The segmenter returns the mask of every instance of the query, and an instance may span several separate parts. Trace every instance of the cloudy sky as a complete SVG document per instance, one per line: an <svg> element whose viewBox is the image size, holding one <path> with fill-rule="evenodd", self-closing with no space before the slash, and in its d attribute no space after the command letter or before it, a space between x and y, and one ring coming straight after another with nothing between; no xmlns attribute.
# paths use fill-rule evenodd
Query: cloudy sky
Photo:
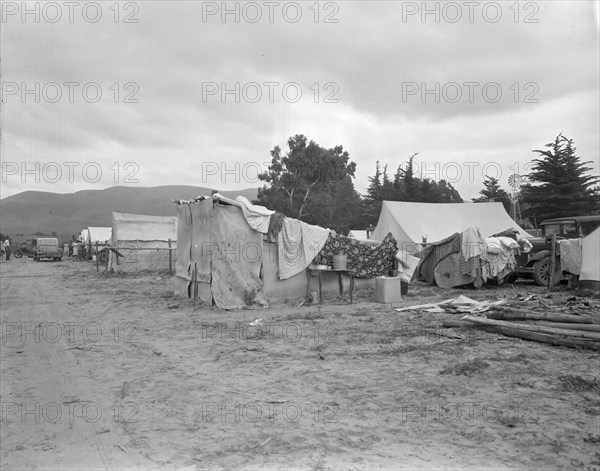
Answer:
<svg viewBox="0 0 600 471"><path fill-rule="evenodd" d="M256 174L265 169L275 144L285 148L288 137L301 132L325 147L343 145L358 166L355 187L363 193L378 160L394 169L417 151L416 163L423 176L451 181L465 199L477 196L486 175L499 177L504 187L511 172L527 173L533 149L541 148L560 132L575 140L579 156L599 167L599 16L598 1L571 1L505 2L223 2L173 1L103 2L2 2L1 45L2 100L1 119L2 198L26 190L67 192L121 185L151 186L177 184L205 186L225 190L259 186Z"/></svg>

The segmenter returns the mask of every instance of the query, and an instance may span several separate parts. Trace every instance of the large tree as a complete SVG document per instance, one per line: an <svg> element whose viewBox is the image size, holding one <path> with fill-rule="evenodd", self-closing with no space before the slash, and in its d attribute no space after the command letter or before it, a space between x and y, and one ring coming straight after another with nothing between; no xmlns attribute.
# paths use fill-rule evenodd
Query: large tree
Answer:
<svg viewBox="0 0 600 471"><path fill-rule="evenodd" d="M484 187L480 192L481 197L472 199L473 202L487 202L494 201L502 203L506 211L510 214L511 208L511 199L509 195L505 190L501 188L498 179L488 176L487 175L483 183Z"/></svg>
<svg viewBox="0 0 600 471"><path fill-rule="evenodd" d="M350 196L354 190L352 179L355 175L356 164L349 159L349 153L340 145L328 149L300 134L288 138L288 151L283 155L279 146L275 146L271 152L271 163L266 172L259 175L259 179L267 183L258 192L257 203L303 221L328 227L336 227L335 208L339 208L340 202L336 198L337 191L342 189ZM348 211L343 212L344 226L348 225ZM356 214L360 214L361 208L358 204L355 209Z"/></svg>
<svg viewBox="0 0 600 471"><path fill-rule="evenodd" d="M588 175L592 168L587 166L591 161L581 162L577 155L573 140L559 134L554 141L546 145L547 150L533 150L541 157L533 160L532 172L527 176L530 182L522 188L523 214L529 217L535 216L538 221L556 217L585 215L599 212L598 192L593 186L597 184L599 180L598 176Z"/></svg>

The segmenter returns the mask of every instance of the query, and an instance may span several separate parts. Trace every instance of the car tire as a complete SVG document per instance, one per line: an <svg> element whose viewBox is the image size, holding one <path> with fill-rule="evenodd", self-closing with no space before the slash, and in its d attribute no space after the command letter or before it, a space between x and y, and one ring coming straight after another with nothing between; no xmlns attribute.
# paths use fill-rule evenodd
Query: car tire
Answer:
<svg viewBox="0 0 600 471"><path fill-rule="evenodd" d="M549 270L549 256L537 261L533 266L533 278L536 284L540 286L547 286ZM560 266L555 272L553 281L554 285L558 285L562 276L562 272Z"/></svg>

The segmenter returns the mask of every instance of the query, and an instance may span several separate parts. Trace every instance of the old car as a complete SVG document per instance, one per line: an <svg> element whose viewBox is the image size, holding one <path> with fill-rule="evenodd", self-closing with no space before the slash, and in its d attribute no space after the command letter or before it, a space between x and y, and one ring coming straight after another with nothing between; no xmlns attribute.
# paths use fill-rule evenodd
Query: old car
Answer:
<svg viewBox="0 0 600 471"><path fill-rule="evenodd" d="M546 220L541 223L542 233L542 237L537 237L529 238L528 241L533 247L526 254L523 250L517 258L517 267L515 271L520 277L532 277L536 284L542 286L546 286L548 282L550 263L550 239L553 233L557 239L571 239L584 237L592 232L600 226L600 215L582 216L557 218ZM557 258L555 265L556 268L553 280L555 284L559 283L563 275L560 266L560 262Z"/></svg>
<svg viewBox="0 0 600 471"><path fill-rule="evenodd" d="M25 242L21 243L20 247L16 249L14 254L15 258L22 258L23 254L30 258L34 257L34 251L36 239L29 239Z"/></svg>
<svg viewBox="0 0 600 471"><path fill-rule="evenodd" d="M37 238L35 241L35 246L33 250L33 258L35 261L39 261L43 259L51 259L61 261L63 253L62 246L58 244L58 239L54 238Z"/></svg>

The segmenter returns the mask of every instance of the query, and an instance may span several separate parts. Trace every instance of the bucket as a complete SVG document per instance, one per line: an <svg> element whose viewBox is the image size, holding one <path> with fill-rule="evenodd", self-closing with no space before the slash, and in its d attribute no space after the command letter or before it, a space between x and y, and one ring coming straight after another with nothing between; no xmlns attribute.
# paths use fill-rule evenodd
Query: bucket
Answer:
<svg viewBox="0 0 600 471"><path fill-rule="evenodd" d="M333 255L333 269L336 270L346 270L347 266L347 255L343 254Z"/></svg>

